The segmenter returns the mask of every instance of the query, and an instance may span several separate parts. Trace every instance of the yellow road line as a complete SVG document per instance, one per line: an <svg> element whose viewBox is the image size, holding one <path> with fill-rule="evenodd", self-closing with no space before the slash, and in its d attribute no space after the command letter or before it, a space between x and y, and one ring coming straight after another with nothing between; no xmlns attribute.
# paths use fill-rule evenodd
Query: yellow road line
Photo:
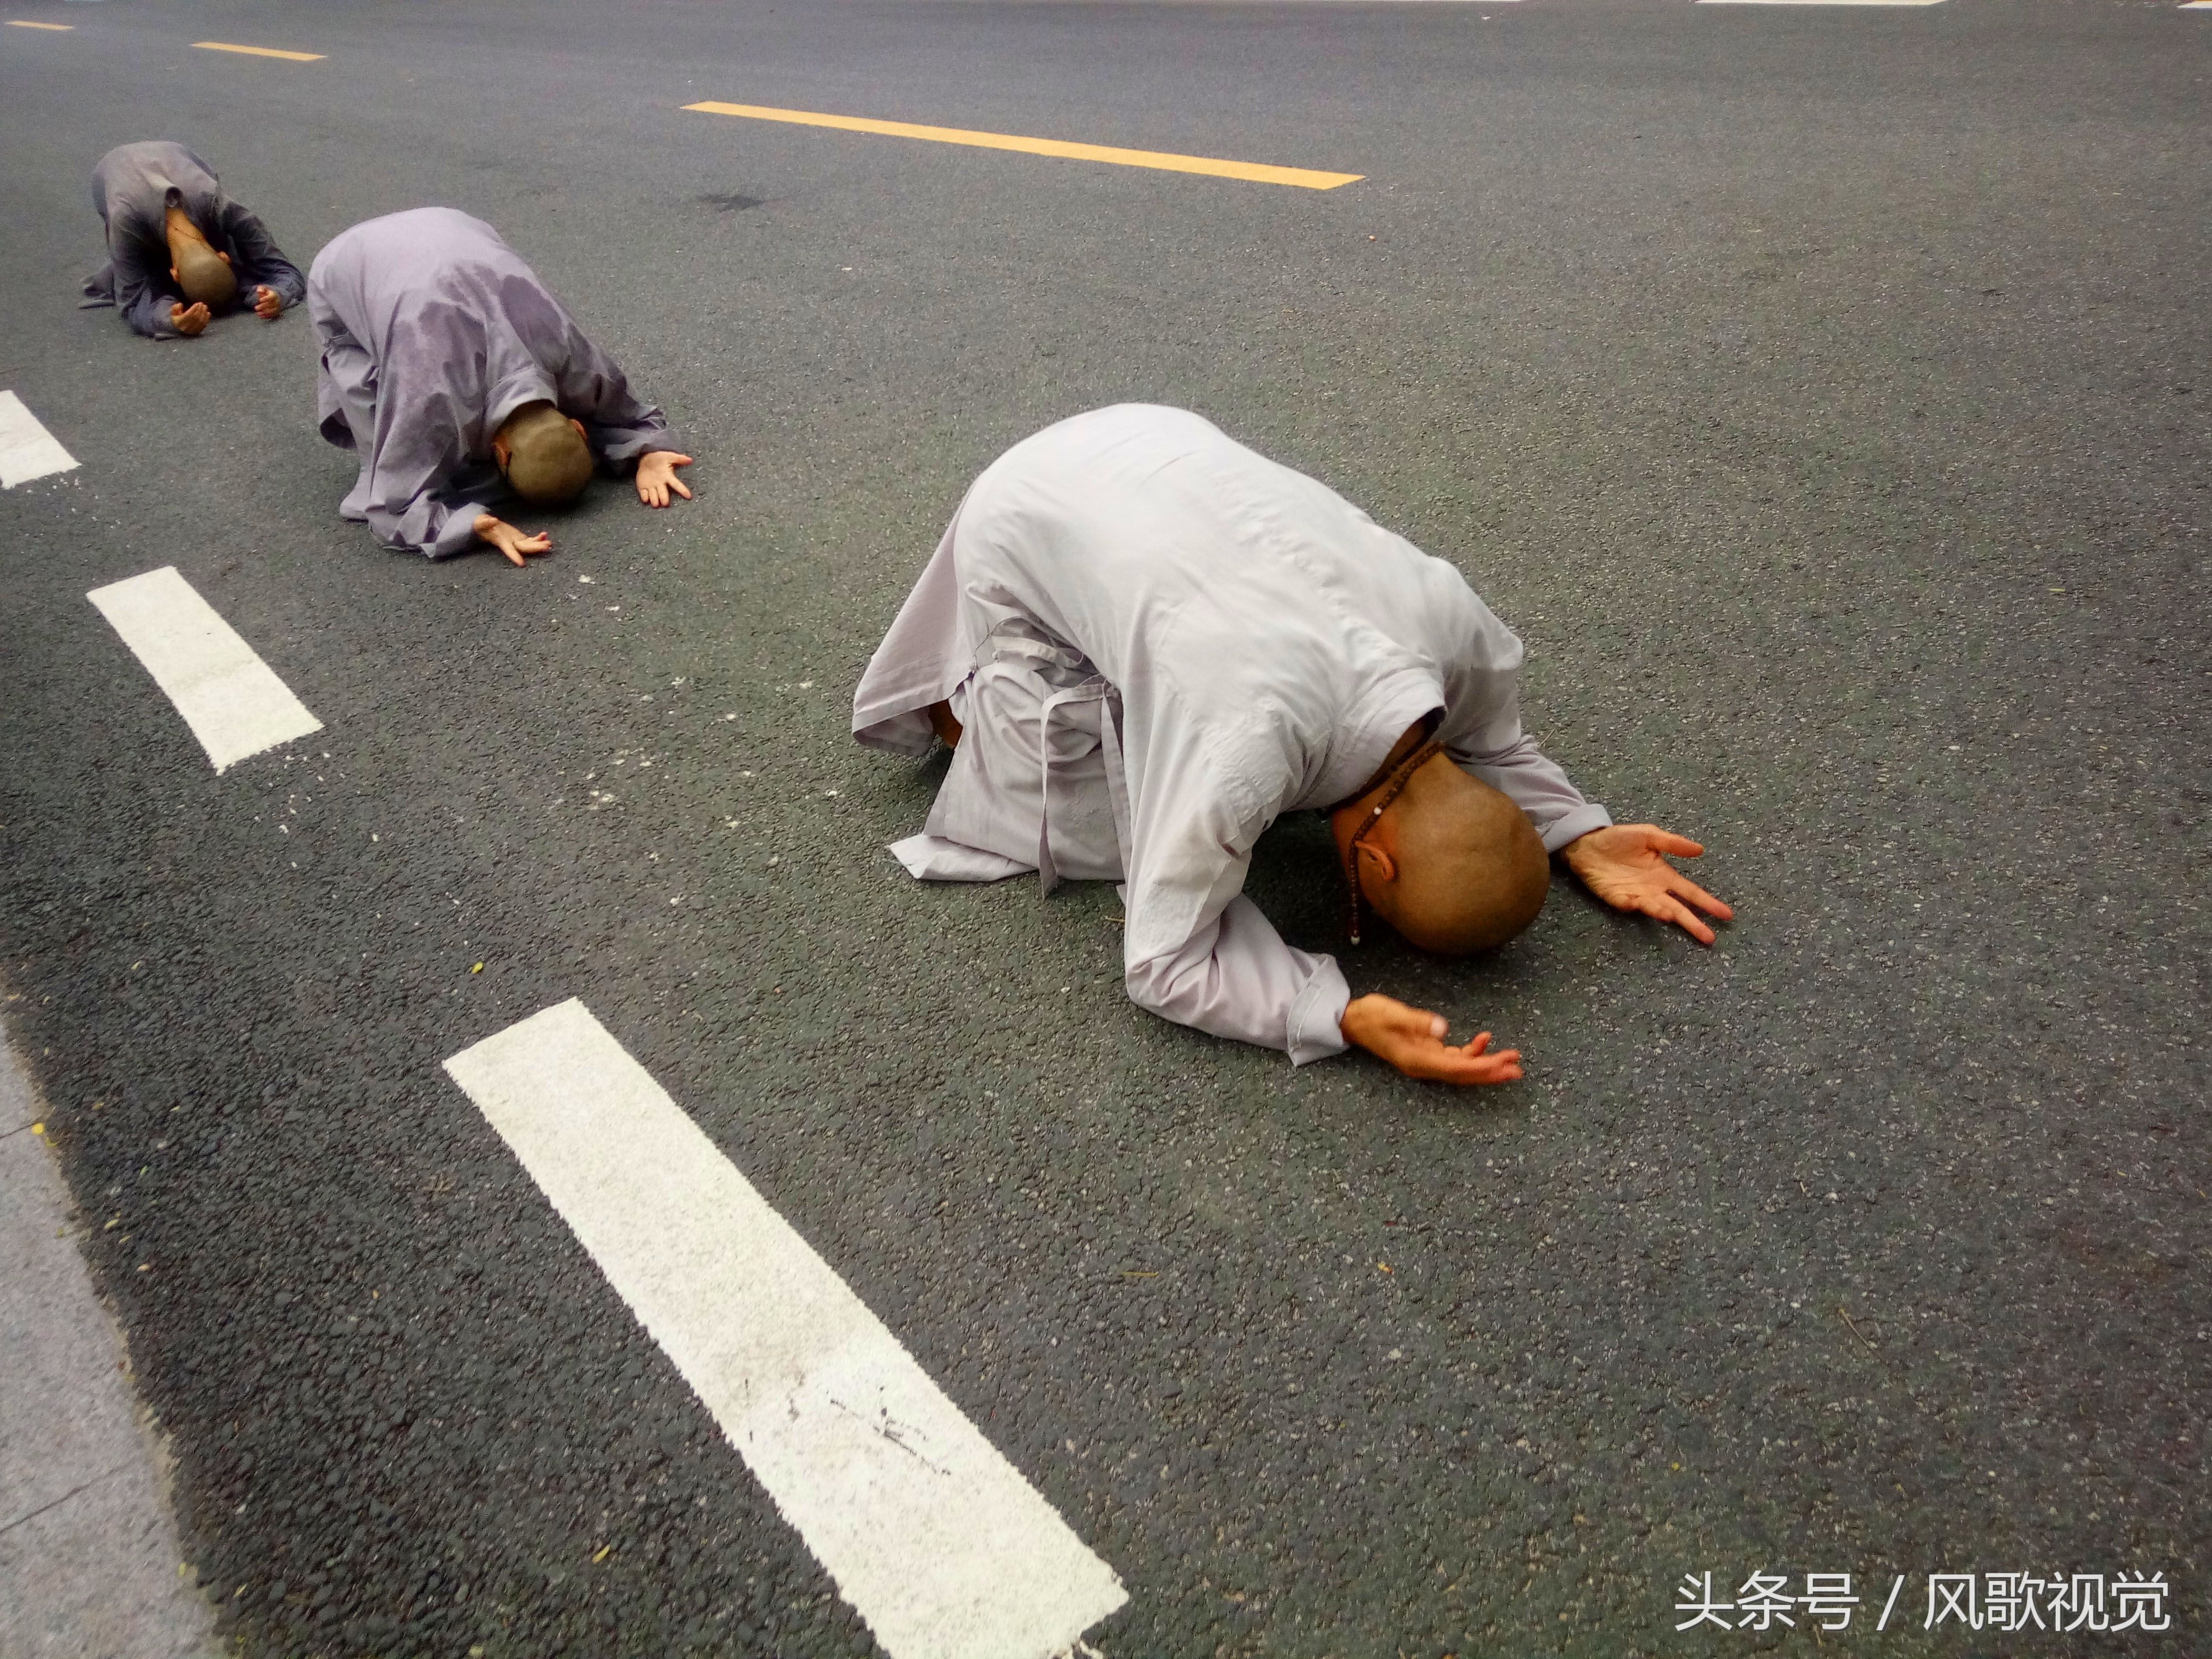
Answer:
<svg viewBox="0 0 2212 1659"><path fill-rule="evenodd" d="M325 56L322 54L210 41L191 43L197 48L300 62L321 61Z"/></svg>
<svg viewBox="0 0 2212 1659"><path fill-rule="evenodd" d="M74 26L24 20L8 20L8 26L56 32L68 32L73 29Z"/></svg>
<svg viewBox="0 0 2212 1659"><path fill-rule="evenodd" d="M943 143L1322 190L1334 189L1364 176L1031 137L706 100L683 106L685 110Z"/></svg>

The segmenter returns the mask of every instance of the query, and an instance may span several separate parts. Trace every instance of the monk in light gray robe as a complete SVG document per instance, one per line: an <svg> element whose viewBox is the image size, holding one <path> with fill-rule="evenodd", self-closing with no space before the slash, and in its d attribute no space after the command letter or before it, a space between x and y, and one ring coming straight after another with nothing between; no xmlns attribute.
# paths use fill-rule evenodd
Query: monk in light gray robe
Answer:
<svg viewBox="0 0 2212 1659"><path fill-rule="evenodd" d="M307 282L308 307L322 346L318 394L320 433L329 442L360 453L360 476L340 507L343 517L368 524L383 545L442 559L485 542L518 565L551 544L496 519L489 507L511 494L543 507L574 499L594 470L634 472L640 501L656 508L690 492L674 474L692 458L677 452L661 411L635 396L621 368L591 341L534 273L489 225L455 210L430 206L356 224L331 240L315 258Z"/></svg>
<svg viewBox="0 0 2212 1659"><path fill-rule="evenodd" d="M1176 1023L1284 1051L1299 1065L1359 1046L1413 1077L1456 1084L1506 1083L1522 1076L1517 1049L1490 1050L1488 1032L1453 1046L1444 1017L1375 992L1356 996L1334 957L1291 946L1243 890L1257 839L1285 811L1325 812L1340 860L1353 944L1364 908L1422 949L1451 957L1497 947L1532 922L1544 899L1553 853L1608 905L1677 925L1706 945L1731 910L1668 863L1702 848L1654 824L1615 824L1522 730L1518 689L1524 647L1449 564L1425 554L1316 481L1264 459L1189 411L1123 404L1068 418L1014 447L975 481L856 689L852 730L862 744L919 758L940 738L955 750L925 830L890 849L918 879L977 882L1036 870L1048 889L1061 876L1122 883L1125 987L1136 1004Z"/></svg>
<svg viewBox="0 0 2212 1659"><path fill-rule="evenodd" d="M305 296L306 282L298 268L283 253L258 216L226 196L216 176L194 152L174 142L152 141L120 145L102 157L92 176L92 204L105 226L109 261L83 283L82 309L114 305L135 332L157 339L198 336L214 315L244 303L270 321Z"/></svg>

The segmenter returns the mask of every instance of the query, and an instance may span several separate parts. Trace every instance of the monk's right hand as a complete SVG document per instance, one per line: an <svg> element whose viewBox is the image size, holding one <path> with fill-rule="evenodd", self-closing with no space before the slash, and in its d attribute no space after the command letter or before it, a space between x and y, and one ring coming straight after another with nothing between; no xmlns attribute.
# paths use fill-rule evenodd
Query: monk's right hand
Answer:
<svg viewBox="0 0 2212 1659"><path fill-rule="evenodd" d="M1519 1080L1522 1075L1518 1049L1487 1052L1492 1034L1484 1031L1462 1046L1448 1046L1444 1041L1449 1026L1443 1017L1373 994L1352 1000L1340 1019L1340 1031L1347 1042L1373 1054L1405 1075L1419 1079L1465 1085L1497 1084Z"/></svg>
<svg viewBox="0 0 2212 1659"><path fill-rule="evenodd" d="M526 556L548 552L550 548L550 534L529 535L488 514L478 514L473 526L477 538L499 550L510 563L519 568L526 563Z"/></svg>
<svg viewBox="0 0 2212 1659"><path fill-rule="evenodd" d="M187 337L196 337L203 331L211 319L211 313L204 302L196 302L188 307L173 303L170 322L173 327L179 334Z"/></svg>

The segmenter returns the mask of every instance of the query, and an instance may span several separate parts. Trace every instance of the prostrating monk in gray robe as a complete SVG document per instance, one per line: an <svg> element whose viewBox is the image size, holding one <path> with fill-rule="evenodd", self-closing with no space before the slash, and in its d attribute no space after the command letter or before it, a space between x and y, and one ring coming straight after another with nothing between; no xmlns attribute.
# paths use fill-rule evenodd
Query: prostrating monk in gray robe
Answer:
<svg viewBox="0 0 2212 1659"><path fill-rule="evenodd" d="M515 564L550 545L495 519L488 507L513 493L541 506L574 499L596 467L615 472L635 469L639 496L649 506L665 506L671 494L690 495L673 472L691 458L677 453L661 410L635 396L621 368L592 342L528 266L488 224L455 210L429 206L356 224L331 240L313 261L307 286L309 312L323 346L318 392L320 431L329 442L360 453L360 477L341 506L342 516L368 524L383 545L447 558L481 540L497 547Z"/></svg>
<svg viewBox="0 0 2212 1659"><path fill-rule="evenodd" d="M83 308L114 305L134 331L155 339L198 335L212 316L242 302L269 320L305 297L306 282L298 268L283 253L258 216L226 196L216 176L194 152L172 141L150 141L117 146L94 169L91 200L105 227L110 259L83 284Z"/></svg>
<svg viewBox="0 0 2212 1659"><path fill-rule="evenodd" d="M1281 1050L1300 1064L1360 1045L1412 1076L1455 1083L1509 1082L1520 1075L1517 1051L1444 1044L1445 1020L1376 994L1355 997L1334 958L1290 945L1243 890L1255 842L1279 814L1304 808L1326 812L1340 852L1355 944L1362 902L1417 946L1449 956L1497 946L1529 924L1542 904L1554 852L1604 901L1714 937L1690 906L1724 919L1729 911L1665 862L1702 849L1653 825L1615 825L1522 731L1518 689L1524 647L1450 564L1427 556L1319 483L1254 453L1194 413L1124 404L1069 418L1014 447L975 481L856 689L852 730L862 744L920 757L941 737L955 751L925 830L890 849L921 880L989 881L1026 872L1123 883L1125 987L1137 1004L1179 1024Z"/></svg>

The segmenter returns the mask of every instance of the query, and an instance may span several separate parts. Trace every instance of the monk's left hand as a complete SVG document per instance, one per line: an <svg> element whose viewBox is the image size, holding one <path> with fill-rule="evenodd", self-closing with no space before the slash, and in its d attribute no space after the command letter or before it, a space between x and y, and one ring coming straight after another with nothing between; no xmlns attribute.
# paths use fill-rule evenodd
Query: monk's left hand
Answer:
<svg viewBox="0 0 2212 1659"><path fill-rule="evenodd" d="M1723 921L1732 919L1732 908L1687 879L1667 860L1668 857L1693 858L1703 854L1702 845L1651 824L1613 825L1586 834L1564 848L1564 859L1593 894L1616 909L1642 914L1679 926L1704 945L1713 944L1716 935L1697 911Z"/></svg>
<svg viewBox="0 0 2212 1659"><path fill-rule="evenodd" d="M257 315L264 319L274 320L278 317L283 307L283 297L275 290L264 284L256 288L253 308Z"/></svg>
<svg viewBox="0 0 2212 1659"><path fill-rule="evenodd" d="M635 473L635 488L641 501L650 507L659 508L669 506L672 493L692 500L692 492L676 476L676 468L693 464L691 456L664 451L649 452L640 459Z"/></svg>

